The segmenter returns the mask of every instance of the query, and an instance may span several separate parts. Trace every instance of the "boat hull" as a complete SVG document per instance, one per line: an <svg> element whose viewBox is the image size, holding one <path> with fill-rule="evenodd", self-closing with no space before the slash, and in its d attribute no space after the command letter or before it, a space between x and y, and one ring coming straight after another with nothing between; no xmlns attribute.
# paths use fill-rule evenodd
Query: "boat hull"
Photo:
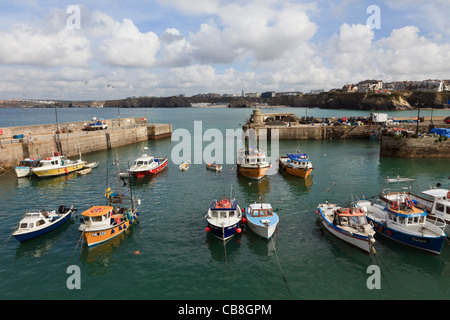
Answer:
<svg viewBox="0 0 450 320"><path fill-rule="evenodd" d="M19 178L31 176L33 173L30 167L16 167L15 170L16 176Z"/></svg>
<svg viewBox="0 0 450 320"><path fill-rule="evenodd" d="M233 237L236 233L237 228L239 228L240 224L241 223L237 222L233 224L223 226L218 226L208 222L208 226L210 229L211 234L220 240L224 241L229 239Z"/></svg>
<svg viewBox="0 0 450 320"><path fill-rule="evenodd" d="M164 159L161 163L160 165L153 169L148 170L136 171L130 171L131 175L136 177L138 178L142 178L146 176L151 176L158 173L163 170L167 166L168 162L168 159Z"/></svg>
<svg viewBox="0 0 450 320"><path fill-rule="evenodd" d="M275 223L272 223L267 226L262 225L256 223L247 217L247 224L252 231L259 236L267 240L268 240L272 237L276 230L278 222L278 218Z"/></svg>
<svg viewBox="0 0 450 320"><path fill-rule="evenodd" d="M110 228L99 230L86 230L82 231L83 233L84 239L89 247L97 246L110 240L118 236L127 230L131 225L137 221L138 212L136 211L132 219L123 222L115 226L111 226Z"/></svg>
<svg viewBox="0 0 450 320"><path fill-rule="evenodd" d="M268 170L269 170L270 166L260 167L262 166L254 167L249 167L243 166L238 164L237 167L238 174L252 179L256 179L258 180L262 178L266 175Z"/></svg>
<svg viewBox="0 0 450 320"><path fill-rule="evenodd" d="M306 178L310 175L313 170L312 168L305 169L299 168L292 168L288 166L287 166L281 161L279 161L279 169L283 172L302 178Z"/></svg>
<svg viewBox="0 0 450 320"><path fill-rule="evenodd" d="M387 226L386 224L374 219L369 215L367 215L368 220L373 223L374 229L377 233L382 235L388 238L406 245L419 249L424 250L431 253L439 255L440 254L446 239L445 236L435 237L424 237L399 231L398 229L394 229Z"/></svg>
<svg viewBox="0 0 450 320"><path fill-rule="evenodd" d="M70 173L75 172L84 168L84 162L81 162L76 164L55 168L44 169L34 170L32 172L41 178L53 177L70 174Z"/></svg>
<svg viewBox="0 0 450 320"><path fill-rule="evenodd" d="M326 219L321 209L319 207L318 212L319 218L323 227L330 233L336 237L366 252L370 254L372 245L371 240L368 236L365 236L353 233L353 234L335 225Z"/></svg>
<svg viewBox="0 0 450 320"><path fill-rule="evenodd" d="M71 211L69 212L59 219L55 221L45 228L37 230L30 232L17 234L13 234L14 238L20 242L25 242L33 239L43 235L52 231L61 226L67 221L69 220L73 212Z"/></svg>

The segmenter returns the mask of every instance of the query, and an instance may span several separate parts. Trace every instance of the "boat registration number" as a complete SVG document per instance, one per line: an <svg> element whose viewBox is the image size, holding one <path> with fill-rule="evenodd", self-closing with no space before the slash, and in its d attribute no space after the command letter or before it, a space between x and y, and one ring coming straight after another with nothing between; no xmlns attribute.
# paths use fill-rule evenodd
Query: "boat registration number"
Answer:
<svg viewBox="0 0 450 320"><path fill-rule="evenodd" d="M106 235L106 231L102 232L94 233L93 232L92 237L102 236Z"/></svg>

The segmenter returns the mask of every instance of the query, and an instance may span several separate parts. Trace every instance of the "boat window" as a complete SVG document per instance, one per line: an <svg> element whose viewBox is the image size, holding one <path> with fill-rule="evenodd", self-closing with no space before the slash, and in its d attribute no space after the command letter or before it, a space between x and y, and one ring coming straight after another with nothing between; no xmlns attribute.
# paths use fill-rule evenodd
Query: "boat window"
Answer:
<svg viewBox="0 0 450 320"><path fill-rule="evenodd" d="M450 214L450 206L447 206L446 209L446 213L449 214Z"/></svg>
<svg viewBox="0 0 450 320"><path fill-rule="evenodd" d="M217 218L218 216L218 212L214 211L210 212L212 213L212 217Z"/></svg>
<svg viewBox="0 0 450 320"><path fill-rule="evenodd" d="M351 225L357 225L358 223L358 217L354 216L356 217L349 217L350 226Z"/></svg>
<svg viewBox="0 0 450 320"><path fill-rule="evenodd" d="M36 222L36 226L39 226L45 224L45 221L41 219L42 220L40 220Z"/></svg>
<svg viewBox="0 0 450 320"><path fill-rule="evenodd" d="M229 217L233 217L234 215L234 211L230 211L229 213Z"/></svg>
<svg viewBox="0 0 450 320"><path fill-rule="evenodd" d="M32 224L31 222L29 225L29 228L33 228L34 226L33 222Z"/></svg>
<svg viewBox="0 0 450 320"><path fill-rule="evenodd" d="M267 210L267 216L273 216L273 214L272 209L268 209L270 210Z"/></svg>
<svg viewBox="0 0 450 320"><path fill-rule="evenodd" d="M94 222L101 222L102 220L102 216L94 216L96 217L91 217L91 220Z"/></svg>
<svg viewBox="0 0 450 320"><path fill-rule="evenodd" d="M22 223L21 225L20 223L20 228L27 228L27 223Z"/></svg>
<svg viewBox="0 0 450 320"><path fill-rule="evenodd" d="M225 211L220 211L220 218L226 218L227 216L227 212Z"/></svg>
<svg viewBox="0 0 450 320"><path fill-rule="evenodd" d="M436 206L436 210L442 212L444 212L444 205L441 203L437 203Z"/></svg>
<svg viewBox="0 0 450 320"><path fill-rule="evenodd" d="M363 225L366 224L367 224L367 220L366 216L359 216L359 224Z"/></svg>

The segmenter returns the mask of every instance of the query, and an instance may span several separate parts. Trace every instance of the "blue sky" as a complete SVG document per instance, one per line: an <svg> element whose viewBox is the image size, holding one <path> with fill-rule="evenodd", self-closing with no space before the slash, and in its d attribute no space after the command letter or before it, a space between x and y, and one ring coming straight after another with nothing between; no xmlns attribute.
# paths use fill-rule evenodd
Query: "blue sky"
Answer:
<svg viewBox="0 0 450 320"><path fill-rule="evenodd" d="M380 79L385 81L404 80L450 79L450 0L424 0L368 1L346 0L335 1L319 0L304 1L262 0L199 0L195 1L173 0L108 1L104 0L85 2L61 1L13 1L3 0L0 4L0 70L3 76L0 80L0 99L28 98L57 99L114 99L132 96L167 96L180 94L193 95L199 93L229 93L275 91L308 91L314 89L330 89L367 79ZM367 19L374 13L366 13L371 4L380 8L380 29L369 29ZM80 14L67 13L67 8L74 5L80 9ZM70 22L78 22L81 28L69 28Z"/></svg>

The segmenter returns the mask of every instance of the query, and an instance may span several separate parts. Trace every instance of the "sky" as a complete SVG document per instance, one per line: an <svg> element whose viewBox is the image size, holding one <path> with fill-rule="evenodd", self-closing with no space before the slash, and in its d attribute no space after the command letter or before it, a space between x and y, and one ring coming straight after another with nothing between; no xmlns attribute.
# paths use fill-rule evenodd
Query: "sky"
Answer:
<svg viewBox="0 0 450 320"><path fill-rule="evenodd" d="M438 79L450 79L450 0L339 0L335 1L323 0L298 1L290 0L142 0L130 1L100 0L85 2L61 0L29 0L17 1L1 0L0 8L0 99L112 100L135 96L169 96L182 94L189 96L201 93L238 94L244 92L329 90L368 79L391 81Z"/></svg>

